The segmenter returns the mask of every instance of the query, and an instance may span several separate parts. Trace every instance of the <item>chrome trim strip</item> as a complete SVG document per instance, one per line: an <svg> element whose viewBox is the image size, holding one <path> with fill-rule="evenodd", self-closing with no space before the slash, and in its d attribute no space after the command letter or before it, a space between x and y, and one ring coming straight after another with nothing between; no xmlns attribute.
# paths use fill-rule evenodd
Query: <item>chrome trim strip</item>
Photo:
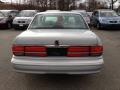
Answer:
<svg viewBox="0 0 120 90"><path fill-rule="evenodd" d="M54 45L45 45L46 47L55 48L65 48L71 46L69 45L60 45L58 46Z"/></svg>
<svg viewBox="0 0 120 90"><path fill-rule="evenodd" d="M37 54L46 54L47 52L23 52L26 54L31 54L29 53L34 54L35 53L35 54L39 53Z"/></svg>

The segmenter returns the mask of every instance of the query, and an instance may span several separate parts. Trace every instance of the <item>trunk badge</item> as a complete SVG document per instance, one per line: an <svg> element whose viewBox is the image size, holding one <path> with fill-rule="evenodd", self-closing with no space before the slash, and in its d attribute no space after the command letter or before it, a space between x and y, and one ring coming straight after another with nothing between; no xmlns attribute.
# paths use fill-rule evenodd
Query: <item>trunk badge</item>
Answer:
<svg viewBox="0 0 120 90"><path fill-rule="evenodd" d="M54 45L55 43L55 47L58 47L59 45L59 40L55 40Z"/></svg>

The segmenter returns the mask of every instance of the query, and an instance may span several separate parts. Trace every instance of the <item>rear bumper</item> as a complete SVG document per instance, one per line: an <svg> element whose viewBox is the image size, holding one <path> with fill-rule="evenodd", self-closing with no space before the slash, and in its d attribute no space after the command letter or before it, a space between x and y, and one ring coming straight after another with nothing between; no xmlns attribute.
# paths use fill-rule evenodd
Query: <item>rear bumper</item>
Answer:
<svg viewBox="0 0 120 90"><path fill-rule="evenodd" d="M101 68L102 70L103 64L104 63L102 58L89 58L85 59L81 60L83 59L79 60L78 58L66 59L65 61L65 58L57 59L57 57L55 61L55 58L50 58L45 60L41 58L42 59L37 60L39 59L35 59L29 60L31 59L25 59L25 57L23 61L23 59L13 57L11 61L15 70L18 72L28 73L41 74L48 74L46 73L50 74L48 73L52 74L50 73L54 74L58 73L59 74L90 74L100 72Z"/></svg>

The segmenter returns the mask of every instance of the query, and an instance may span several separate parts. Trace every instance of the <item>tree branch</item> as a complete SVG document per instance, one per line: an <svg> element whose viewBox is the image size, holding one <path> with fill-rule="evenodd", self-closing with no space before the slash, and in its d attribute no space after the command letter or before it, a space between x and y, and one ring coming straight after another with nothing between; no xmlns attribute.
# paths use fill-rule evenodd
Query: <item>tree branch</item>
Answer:
<svg viewBox="0 0 120 90"><path fill-rule="evenodd" d="M113 3L115 3L119 0L113 0Z"/></svg>

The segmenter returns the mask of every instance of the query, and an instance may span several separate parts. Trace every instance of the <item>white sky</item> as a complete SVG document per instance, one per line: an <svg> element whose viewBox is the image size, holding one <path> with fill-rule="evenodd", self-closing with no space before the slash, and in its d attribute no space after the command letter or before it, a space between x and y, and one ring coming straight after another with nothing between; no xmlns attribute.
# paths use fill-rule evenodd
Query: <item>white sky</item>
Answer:
<svg viewBox="0 0 120 90"><path fill-rule="evenodd" d="M16 3L20 0L2 0L0 1L7 2L11 2L11 1Z"/></svg>
<svg viewBox="0 0 120 90"><path fill-rule="evenodd" d="M118 7L120 4L120 2L118 2L114 4L116 5L114 6Z"/></svg>

